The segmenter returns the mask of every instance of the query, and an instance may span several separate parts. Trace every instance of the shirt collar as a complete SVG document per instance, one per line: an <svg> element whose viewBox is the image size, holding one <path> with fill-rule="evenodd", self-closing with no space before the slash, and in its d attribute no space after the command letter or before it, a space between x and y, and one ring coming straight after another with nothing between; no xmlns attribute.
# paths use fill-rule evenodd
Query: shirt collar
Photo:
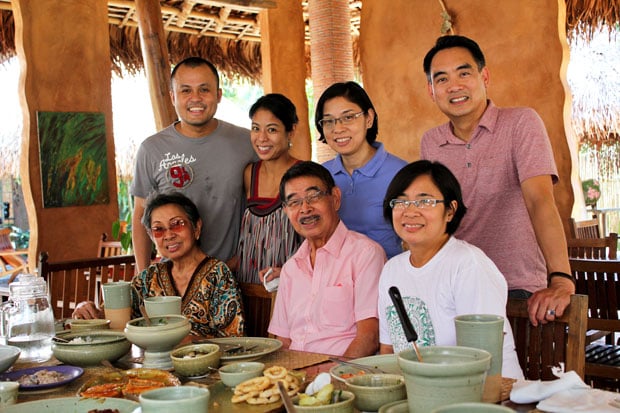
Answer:
<svg viewBox="0 0 620 413"><path fill-rule="evenodd" d="M376 151L372 158L364 165L360 168L357 168L356 171L368 177L373 177L377 173L381 166L385 161L388 154L384 147L382 143L376 141L370 145L377 150ZM343 164L342 157L339 153L335 158L336 160L337 167L333 174L348 174Z"/></svg>
<svg viewBox="0 0 620 413"><path fill-rule="evenodd" d="M319 248L319 250L324 250L330 254L334 258L338 258L344 244L348 230L344 223L340 220L336 229L327 242L323 247ZM309 260L310 248L308 241L304 240L295 257L296 261L301 262L306 262Z"/></svg>

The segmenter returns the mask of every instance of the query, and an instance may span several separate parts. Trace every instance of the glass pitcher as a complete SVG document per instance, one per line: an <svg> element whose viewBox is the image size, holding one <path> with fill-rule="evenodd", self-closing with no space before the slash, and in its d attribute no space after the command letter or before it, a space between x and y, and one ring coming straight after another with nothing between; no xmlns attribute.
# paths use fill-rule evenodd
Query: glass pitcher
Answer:
<svg viewBox="0 0 620 413"><path fill-rule="evenodd" d="M20 348L21 352L19 360L23 362L39 362L48 360L52 357L51 341L55 334L54 317L52 308L50 304L45 280L38 276L21 274L18 280L9 284L9 300L0 306L0 338L3 343Z"/></svg>

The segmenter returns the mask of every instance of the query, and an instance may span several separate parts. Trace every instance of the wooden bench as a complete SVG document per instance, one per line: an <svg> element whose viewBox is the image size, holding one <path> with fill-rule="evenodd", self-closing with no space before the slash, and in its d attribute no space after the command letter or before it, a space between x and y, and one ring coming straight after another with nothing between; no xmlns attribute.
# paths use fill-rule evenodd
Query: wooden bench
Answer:
<svg viewBox="0 0 620 413"><path fill-rule="evenodd" d="M580 377L584 378L585 340L587 313L587 296L581 295L572 295L570 303L562 317L558 317L554 321L534 327L529 320L526 299L519 299L509 298L507 304L507 317L513 330L516 350L520 365L523 370L525 378L529 380L554 380L558 378L552 374L551 367L557 366L561 363L565 363L565 371L574 370Z"/></svg>
<svg viewBox="0 0 620 413"><path fill-rule="evenodd" d="M275 292L268 292L262 284L244 283L238 283L240 288L244 307L245 325L245 332L247 336L254 337L270 337L267 331L271 317L275 300Z"/></svg>
<svg viewBox="0 0 620 413"><path fill-rule="evenodd" d="M588 329L601 331L608 335L605 343L596 342L589 344L586 348L586 376L605 378L607 382L613 382L616 389L620 384L620 347L615 342L615 333L620 332L620 320L619 316L620 300L620 261L614 260L599 260L570 258L571 270L576 279L576 293L588 295Z"/></svg>
<svg viewBox="0 0 620 413"><path fill-rule="evenodd" d="M94 258L57 262L49 262L47 252L41 252L37 271L47 282L55 319L63 319L71 317L73 311L77 303L84 301L94 301L100 303L99 289L101 284L108 282L124 280L130 281L135 273L135 259L133 255Z"/></svg>
<svg viewBox="0 0 620 413"><path fill-rule="evenodd" d="M617 259L618 237L618 233L610 233L609 236L602 238L571 238L567 239L568 253L570 258L603 259L608 259L613 260Z"/></svg>

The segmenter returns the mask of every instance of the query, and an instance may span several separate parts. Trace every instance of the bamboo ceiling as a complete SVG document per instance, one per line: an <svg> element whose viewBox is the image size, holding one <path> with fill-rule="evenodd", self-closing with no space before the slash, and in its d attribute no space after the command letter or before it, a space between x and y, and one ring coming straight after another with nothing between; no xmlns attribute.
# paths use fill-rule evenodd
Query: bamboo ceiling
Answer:
<svg viewBox="0 0 620 413"><path fill-rule="evenodd" d="M261 70L259 11L276 7L278 0L161 0L162 18L167 35L170 60L174 62L193 54L198 54L212 60L227 76L238 76L260 82ZM121 75L123 66L131 73L135 73L143 67L134 0L108 0L112 70ZM567 0L567 28L570 32L588 36L602 25L612 27L620 21L620 5L617 1L601 0ZM15 55L13 19L10 0L0 0L0 63ZM349 0L351 13L351 31L355 38L359 31L362 0ZM307 0L297 0L302 2L306 24L306 39L309 43ZM446 5L449 13L449 2L443 1Z"/></svg>

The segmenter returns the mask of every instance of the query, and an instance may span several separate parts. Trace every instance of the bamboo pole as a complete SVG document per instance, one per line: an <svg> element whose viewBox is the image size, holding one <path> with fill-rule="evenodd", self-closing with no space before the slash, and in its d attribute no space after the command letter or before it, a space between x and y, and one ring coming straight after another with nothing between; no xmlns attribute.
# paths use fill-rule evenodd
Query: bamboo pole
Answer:
<svg viewBox="0 0 620 413"><path fill-rule="evenodd" d="M170 69L166 39L162 21L161 8L159 1L147 0L136 0L136 10L138 21L143 59L147 77L156 126L157 130L162 130L176 120L176 114L170 98Z"/></svg>

